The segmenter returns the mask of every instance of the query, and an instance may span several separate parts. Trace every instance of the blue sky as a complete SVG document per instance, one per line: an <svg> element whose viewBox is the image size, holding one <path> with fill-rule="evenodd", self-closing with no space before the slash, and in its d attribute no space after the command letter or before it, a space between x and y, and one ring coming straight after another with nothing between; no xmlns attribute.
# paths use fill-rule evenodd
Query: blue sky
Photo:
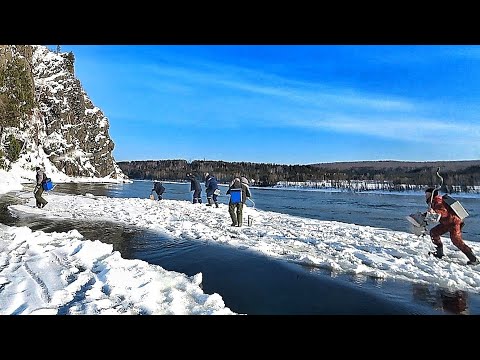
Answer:
<svg viewBox="0 0 480 360"><path fill-rule="evenodd" d="M302 164L343 161L386 160L419 161L480 159L480 46L398 45L251 45L61 45L61 52L74 52L76 76L95 105L103 111L110 123L110 134L115 144L113 155L116 161L168 159L242 161L259 163Z"/></svg>

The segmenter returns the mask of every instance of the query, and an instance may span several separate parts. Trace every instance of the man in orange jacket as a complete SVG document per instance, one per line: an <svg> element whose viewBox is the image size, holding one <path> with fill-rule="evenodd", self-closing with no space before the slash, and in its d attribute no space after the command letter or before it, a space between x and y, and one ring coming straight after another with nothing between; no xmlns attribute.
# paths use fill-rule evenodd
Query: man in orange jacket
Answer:
<svg viewBox="0 0 480 360"><path fill-rule="evenodd" d="M477 265L479 262L473 253L471 248L465 244L462 238L462 230L464 223L452 209L444 201L442 197L438 194L438 190L433 188L426 188L425 193L426 203L430 205L429 212L438 214L440 215L439 224L434 227L430 230L430 236L436 248L436 252L432 253L436 258L442 258L444 254L443 251L443 246L440 236L448 232L449 232L452 243L466 255L468 259L467 265Z"/></svg>

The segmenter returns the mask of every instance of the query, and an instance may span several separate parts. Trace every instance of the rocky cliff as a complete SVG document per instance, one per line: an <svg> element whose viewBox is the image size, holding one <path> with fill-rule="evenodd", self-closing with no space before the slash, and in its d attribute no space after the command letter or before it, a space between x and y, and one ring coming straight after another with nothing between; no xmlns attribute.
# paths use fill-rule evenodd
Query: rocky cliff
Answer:
<svg viewBox="0 0 480 360"><path fill-rule="evenodd" d="M109 121L100 109L94 105L83 89L80 80L75 77L75 61L74 54L51 51L46 46L14 45L0 45L0 167L10 171L17 166L27 171L34 171L35 166L39 165L43 167L51 174L56 173L58 179L65 177L81 177L123 180L128 178L115 162L112 154L114 143L109 135Z"/></svg>

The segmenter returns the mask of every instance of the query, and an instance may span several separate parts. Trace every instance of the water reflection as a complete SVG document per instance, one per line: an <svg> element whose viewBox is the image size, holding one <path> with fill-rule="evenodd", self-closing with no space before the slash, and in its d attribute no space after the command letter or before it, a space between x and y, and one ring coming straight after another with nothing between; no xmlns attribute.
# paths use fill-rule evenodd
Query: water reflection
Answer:
<svg viewBox="0 0 480 360"><path fill-rule="evenodd" d="M381 277L372 276L363 274L352 274L351 277L352 282L359 285L366 284L372 285L373 287L380 288L383 286L386 281L385 278Z"/></svg>
<svg viewBox="0 0 480 360"><path fill-rule="evenodd" d="M55 188L55 192L65 193L79 195L85 195L87 192L96 196L109 196L112 190L121 185L115 184L100 184L94 183L90 184L86 183L58 183Z"/></svg>
<svg viewBox="0 0 480 360"><path fill-rule="evenodd" d="M468 314L468 293L461 290L450 290L438 287L434 287L424 284L413 284L412 286L413 296L414 300L430 305L435 309L446 311L446 312L459 315L464 315Z"/></svg>
<svg viewBox="0 0 480 360"><path fill-rule="evenodd" d="M131 242L144 230L133 228L117 223L101 221L83 221L68 219L53 219L41 218L35 215L27 215L19 217L12 216L8 209L8 205L19 204L23 204L22 200L15 197L10 194L4 196L0 196L0 223L10 226L23 226L28 227L33 231L41 230L47 233L56 232L67 232L75 229L81 233L86 240L98 240L104 243L113 244L113 251L119 251L125 259L133 256L131 251L132 247Z"/></svg>

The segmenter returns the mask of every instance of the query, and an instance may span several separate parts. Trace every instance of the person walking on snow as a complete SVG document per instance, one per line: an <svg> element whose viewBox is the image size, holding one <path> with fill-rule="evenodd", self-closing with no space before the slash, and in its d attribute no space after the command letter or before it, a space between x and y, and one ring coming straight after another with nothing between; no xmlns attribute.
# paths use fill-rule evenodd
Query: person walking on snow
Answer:
<svg viewBox="0 0 480 360"><path fill-rule="evenodd" d="M469 246L465 244L462 238L462 230L464 223L456 213L448 206L435 188L430 187L425 190L426 203L431 206L427 212L440 214L439 224L434 227L430 230L430 236L433 243L436 247L436 252L431 254L440 259L444 256L443 248L443 244L441 240L442 235L448 232L450 233L450 238L453 244L467 256L468 260L467 265L475 265L479 263L472 250Z"/></svg>
<svg viewBox="0 0 480 360"><path fill-rule="evenodd" d="M226 194L230 194L232 189L241 189L242 194L242 198L241 202L237 203L233 203L231 196L229 203L229 213L232 220L231 226L236 226L241 227L243 223L243 207L246 201L251 195L250 190L248 186L248 180L244 177L240 178L236 177L232 182L227 190Z"/></svg>
<svg viewBox="0 0 480 360"><path fill-rule="evenodd" d="M155 181L154 184L154 188L153 186L152 192L155 191L157 195L157 200L162 200L162 195L165 191L165 187L163 186L161 182L159 182Z"/></svg>
<svg viewBox="0 0 480 360"><path fill-rule="evenodd" d="M217 209L219 207L218 200L218 195L216 194L218 187L218 183L216 177L211 174L207 173L205 174L206 178L205 184L207 199L207 206L212 206L214 202Z"/></svg>
<svg viewBox="0 0 480 360"><path fill-rule="evenodd" d="M200 204L202 203L201 194L202 190L201 185L200 183L192 173L188 173L186 176L190 181L191 182L190 191L193 191L193 204L199 203Z"/></svg>
<svg viewBox="0 0 480 360"><path fill-rule="evenodd" d="M36 201L36 206L39 208L43 208L48 203L42 196L42 195L44 191L43 186L42 187L44 181L47 177L44 171L42 171L40 167L36 166L36 185L34 190L34 194Z"/></svg>

